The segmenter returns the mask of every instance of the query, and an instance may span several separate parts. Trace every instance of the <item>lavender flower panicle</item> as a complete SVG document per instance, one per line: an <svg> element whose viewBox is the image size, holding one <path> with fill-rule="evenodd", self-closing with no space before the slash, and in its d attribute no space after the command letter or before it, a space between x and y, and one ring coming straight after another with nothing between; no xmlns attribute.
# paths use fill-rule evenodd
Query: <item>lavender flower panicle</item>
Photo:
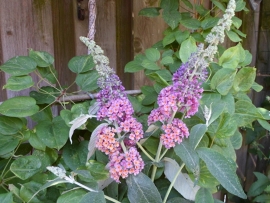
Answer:
<svg viewBox="0 0 270 203"><path fill-rule="evenodd" d="M196 53L192 53L188 61L182 64L178 70L173 75L172 79L173 83L170 86L163 88L158 96L158 108L151 111L151 112L148 118L148 126L158 121L163 123L162 129L165 133L160 136L163 145L167 148L175 147L175 143L181 143L183 138L189 135L188 129L184 123L174 119L175 112L182 112L185 116L187 118L193 115L198 111L199 103L203 92L202 83L206 81L208 76L207 68L217 52L217 45L223 42L225 37L224 30L229 30L232 23L231 19L234 15L234 11L236 6L235 0L229 0L228 6L222 19L219 20L217 25L211 29L211 33L207 35L205 40L209 45L205 50L203 44L198 45Z"/></svg>
<svg viewBox="0 0 270 203"><path fill-rule="evenodd" d="M108 66L109 62L108 58L104 56L101 48L87 38L81 37L80 39L87 45L93 57L96 68L100 76L97 83L101 89L98 94L97 102L99 103L99 109L97 113L97 119L102 120L107 119L112 123L113 127L104 127L100 129L97 135L96 147L101 151L108 155L110 162L109 161L110 166L109 170L111 178L113 178L116 182L120 182L120 177L125 178L130 174L137 175L143 169L144 165L143 161L139 153L135 147L136 143L143 137L143 131L142 124L140 123L132 116L134 112L132 105L124 92L125 89L122 85L122 83L119 78L112 69ZM121 143L125 145L125 148L121 148ZM122 137L124 141L119 141Z"/></svg>

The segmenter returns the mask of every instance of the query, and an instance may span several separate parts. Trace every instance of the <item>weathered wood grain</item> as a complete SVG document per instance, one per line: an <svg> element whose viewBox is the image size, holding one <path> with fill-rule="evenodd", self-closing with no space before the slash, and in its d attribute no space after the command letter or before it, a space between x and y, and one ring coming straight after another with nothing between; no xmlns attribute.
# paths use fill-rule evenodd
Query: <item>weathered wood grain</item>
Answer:
<svg viewBox="0 0 270 203"><path fill-rule="evenodd" d="M139 1L135 0L137 1L133 1L133 13L134 17L133 22L133 33L134 38L133 39L134 55L136 55L140 53L144 53L144 50L151 47L154 44L159 41L163 38L163 32L167 27L167 26L161 17L161 16L154 18L150 18L142 16L138 16L139 11L144 8L147 7L154 6L158 6L158 0L151 0ZM146 85L150 85L151 83L144 75L143 71L134 74L134 89L139 89L141 86Z"/></svg>
<svg viewBox="0 0 270 203"><path fill-rule="evenodd" d="M27 55L30 48L37 50L43 50L53 54L53 46L51 9L51 5L50 1L46 0L38 1L40 0L27 0L23 1L11 0L9 1L1 1L0 12L0 23L1 27L0 32L1 46L2 52L0 61L3 63L9 59L15 56L20 55ZM30 90L26 90L18 92L6 91L6 97L3 96L3 92L0 100L12 97L19 95L27 95ZM6 74L4 77L2 73L1 80L1 88L9 76ZM34 76L34 80L38 82L38 78Z"/></svg>
<svg viewBox="0 0 270 203"><path fill-rule="evenodd" d="M116 4L116 0L98 0L97 2L96 0L97 10L96 25L96 29L95 40L98 45L101 46L104 51L105 55L109 58L111 67L116 70L116 17L116 13L115 9Z"/></svg>

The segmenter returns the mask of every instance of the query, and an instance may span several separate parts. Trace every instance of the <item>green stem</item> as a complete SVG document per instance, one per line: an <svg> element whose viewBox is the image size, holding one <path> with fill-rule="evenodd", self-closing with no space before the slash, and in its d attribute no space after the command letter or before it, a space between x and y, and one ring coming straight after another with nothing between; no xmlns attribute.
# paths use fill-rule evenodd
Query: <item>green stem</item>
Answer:
<svg viewBox="0 0 270 203"><path fill-rule="evenodd" d="M161 156L160 155L160 160L164 157L168 150L169 149L165 149Z"/></svg>
<svg viewBox="0 0 270 203"><path fill-rule="evenodd" d="M155 162L155 161L149 153L147 153L147 152L139 142L136 143L137 145L142 151L151 161Z"/></svg>
<svg viewBox="0 0 270 203"><path fill-rule="evenodd" d="M127 152L127 150L125 145L122 139L122 141L120 141L120 144L122 148L124 153ZM116 129L118 129L120 127L118 125L116 122L114 122L114 125L116 127ZM119 132L117 132L118 138L121 138L121 134ZM118 131L118 130L117 130Z"/></svg>
<svg viewBox="0 0 270 203"><path fill-rule="evenodd" d="M160 160L160 155L162 148L162 141L160 140L158 148L155 159L155 162L159 162ZM157 166L153 165L152 173L151 176L151 180L154 182L155 175L157 170Z"/></svg>
<svg viewBox="0 0 270 203"><path fill-rule="evenodd" d="M170 193L172 188L174 185L176 181L178 176L183 168L185 164L183 162L179 169L174 178L171 182L171 183L168 189L164 198L163 203L166 203L166 201Z"/></svg>
<svg viewBox="0 0 270 203"><path fill-rule="evenodd" d="M121 202L110 197L106 195L104 195L105 199L109 200L116 203L121 203Z"/></svg>

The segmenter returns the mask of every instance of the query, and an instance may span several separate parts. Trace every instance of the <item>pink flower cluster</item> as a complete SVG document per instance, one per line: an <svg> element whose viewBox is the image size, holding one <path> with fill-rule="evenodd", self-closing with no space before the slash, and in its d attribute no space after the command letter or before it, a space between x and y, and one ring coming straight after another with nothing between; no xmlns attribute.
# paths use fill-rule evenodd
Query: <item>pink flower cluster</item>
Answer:
<svg viewBox="0 0 270 203"><path fill-rule="evenodd" d="M184 123L181 120L177 119L172 120L172 116L177 112L181 112L184 113L186 118L187 118L195 114L198 110L199 105L199 101L201 98L203 90L201 87L202 81L207 77L207 73L204 69L199 73L193 70L192 64L194 64L193 61L196 61L196 55L193 55L188 63L182 64L180 68L174 73L172 80L173 80L173 84L161 90L157 100L158 108L153 110L150 114L148 118L148 126L158 121L163 122L162 130L166 133L161 135L161 139L166 148L170 148L175 146L175 143L181 143L183 138L189 135L188 129Z"/></svg>
<svg viewBox="0 0 270 203"><path fill-rule="evenodd" d="M171 124L167 124L162 126L162 131L163 129L164 133L163 135L162 133L160 138L164 146L169 149L170 148L175 146L175 143L181 144L183 138L187 138L189 136L189 132L188 129L183 121L179 119L175 118L176 119L173 119Z"/></svg>
<svg viewBox="0 0 270 203"><path fill-rule="evenodd" d="M97 99L100 107L97 113L97 117L100 121L106 119L112 122L113 127L104 127L99 131L97 136L96 147L101 151L108 155L110 160L110 166L109 170L111 176L115 181L119 182L120 177L125 178L130 174L138 174L143 169L144 165L143 161L139 153L135 147L137 141L139 141L143 136L143 129L142 124L137 121L132 115L134 112L132 105L124 92L124 88L121 83L117 75L113 74L109 77L102 77L98 83L101 90ZM123 141L126 148L125 152L121 147L120 141Z"/></svg>
<svg viewBox="0 0 270 203"><path fill-rule="evenodd" d="M97 138L98 138L96 142L96 146L99 150L103 152L107 155L109 155L117 151L118 151L120 146L118 141L116 140L115 135L116 131L115 128L111 127L103 127L98 133Z"/></svg>
<svg viewBox="0 0 270 203"><path fill-rule="evenodd" d="M110 163L109 161L111 179L112 177L116 182L120 182L119 179L120 177L125 178L127 178L129 174L133 174L135 175L139 174L144 167L144 163L139 153L135 147L131 147L128 151L124 153L120 153L119 151L114 152L110 157Z"/></svg>

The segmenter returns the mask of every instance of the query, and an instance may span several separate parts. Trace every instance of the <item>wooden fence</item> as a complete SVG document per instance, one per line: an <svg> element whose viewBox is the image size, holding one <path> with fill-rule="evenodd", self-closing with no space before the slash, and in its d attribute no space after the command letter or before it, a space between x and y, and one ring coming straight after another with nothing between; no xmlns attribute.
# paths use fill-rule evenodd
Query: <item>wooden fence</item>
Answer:
<svg viewBox="0 0 270 203"><path fill-rule="evenodd" d="M27 55L29 49L40 50L47 51L55 57L55 66L59 74L59 80L61 84L66 85L74 81L75 75L68 70L67 63L73 56L78 55L87 54L86 48L79 40L79 36L86 36L88 31L88 21L87 0L80 1L80 8L85 10L85 20L78 20L78 0L2 0L0 3L0 64L17 55ZM148 83L142 73L130 74L124 74L124 67L126 63L133 59L134 55L141 53L162 38L164 30L166 26L161 17L155 18L149 18L138 16L138 12L145 7L154 6L158 6L158 0L97 0L97 12L95 41L105 50L105 54L109 57L110 61L111 67L115 68L127 89L138 89L139 87ZM249 14L243 13L239 15L243 21L242 31L247 33L247 38L243 42L244 47L252 53L253 59L251 66L257 66L259 75L257 81L266 88L259 94L250 94L256 105L260 105L267 94L269 95L270 84L268 79L270 66L270 41L269 27L270 23L270 1L264 1L254 9L248 1L255 2L254 0L247 0L247 5L250 10ZM237 151L238 175L239 173L246 190L254 180L253 171L264 171L266 165L261 163L256 156L251 156L248 152L249 146L243 144L243 147ZM0 71L0 102L12 97L19 95L27 95L28 91L15 92L7 91L2 88L9 76ZM204 0L204 6L211 7L210 0ZM269 150L270 142L264 139L266 150ZM203 1L200 0L193 0L194 3ZM181 9L185 9L181 2ZM233 45L227 42L227 46Z"/></svg>

